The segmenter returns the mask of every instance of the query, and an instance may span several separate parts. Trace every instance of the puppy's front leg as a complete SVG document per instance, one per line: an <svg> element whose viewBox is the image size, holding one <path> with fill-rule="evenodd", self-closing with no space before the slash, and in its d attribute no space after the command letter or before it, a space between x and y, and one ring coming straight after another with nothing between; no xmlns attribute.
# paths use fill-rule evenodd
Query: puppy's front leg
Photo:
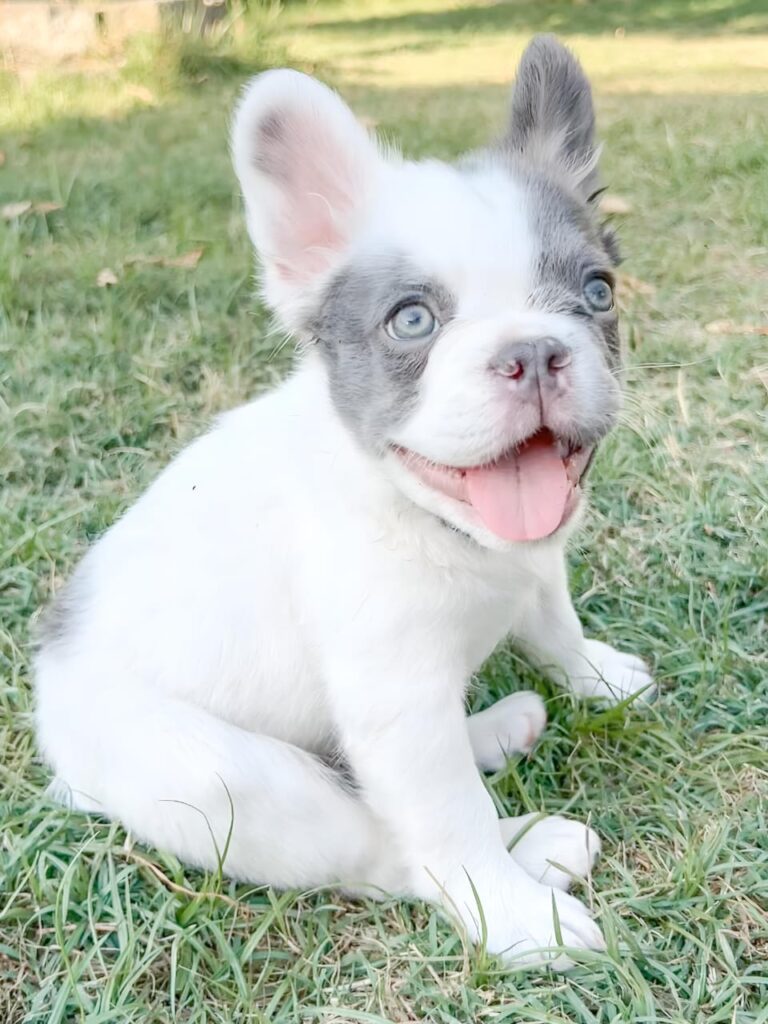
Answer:
<svg viewBox="0 0 768 1024"><path fill-rule="evenodd" d="M566 947L602 948L602 936L583 905L574 898L535 881L507 854L494 807L475 766L463 711L463 681L444 659L427 659L400 635L365 645L356 658L348 649L329 669L329 690L339 737L367 803L395 838L395 849L382 852L403 866L403 892L433 901L460 919L475 942L486 932L488 949L521 963L538 963L553 958L542 950L556 946L558 933ZM559 955L554 965L566 967L566 958Z"/></svg>
<svg viewBox="0 0 768 1024"><path fill-rule="evenodd" d="M656 688L645 664L639 657L619 651L603 642L586 638L570 597L564 560L560 553L553 555L547 566L547 575L540 583L537 599L533 601L515 628L514 636L526 653L557 683L566 683L577 695L619 701L638 695L647 700L655 696Z"/></svg>

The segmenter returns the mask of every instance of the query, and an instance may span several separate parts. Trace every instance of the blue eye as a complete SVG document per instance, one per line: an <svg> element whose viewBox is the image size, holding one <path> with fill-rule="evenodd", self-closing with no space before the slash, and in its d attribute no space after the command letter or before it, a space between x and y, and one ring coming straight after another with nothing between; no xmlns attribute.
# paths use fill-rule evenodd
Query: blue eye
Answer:
<svg viewBox="0 0 768 1024"><path fill-rule="evenodd" d="M438 325L436 319L428 307L423 303L413 302L402 306L388 319L386 329L389 335L396 340L405 341L426 339L434 333Z"/></svg>
<svg viewBox="0 0 768 1024"><path fill-rule="evenodd" d="M597 276L593 276L586 281L583 288L583 294L588 303L593 310L599 312L606 312L613 308L613 291L608 281L601 277Z"/></svg>

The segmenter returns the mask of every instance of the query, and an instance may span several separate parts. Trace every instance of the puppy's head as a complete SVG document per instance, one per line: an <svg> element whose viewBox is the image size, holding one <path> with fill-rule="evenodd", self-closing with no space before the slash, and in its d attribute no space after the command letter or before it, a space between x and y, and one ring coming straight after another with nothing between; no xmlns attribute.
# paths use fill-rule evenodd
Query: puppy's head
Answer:
<svg viewBox="0 0 768 1024"><path fill-rule="evenodd" d="M249 230L261 260L264 296L285 327L321 347L333 402L345 424L412 500L490 546L544 538L558 531L578 504L579 485L598 440L612 427L620 401L614 371L618 358L617 320L613 300L614 245L598 224L593 198L597 188L593 106L588 82L573 55L552 38L535 38L523 56L513 94L508 126L500 141L452 166L435 161L407 162L379 147L336 94L308 76L285 70L268 72L251 83L239 108L233 132L234 161L245 197Z"/></svg>

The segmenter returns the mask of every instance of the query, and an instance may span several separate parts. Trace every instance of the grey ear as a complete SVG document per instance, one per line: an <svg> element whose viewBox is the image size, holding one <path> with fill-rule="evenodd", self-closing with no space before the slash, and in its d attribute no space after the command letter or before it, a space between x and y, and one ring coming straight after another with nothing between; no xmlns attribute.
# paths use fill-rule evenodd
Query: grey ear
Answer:
<svg viewBox="0 0 768 1024"><path fill-rule="evenodd" d="M587 199L598 186L596 166L599 153L595 141L595 117L590 85L576 57L553 36L541 35L533 39L523 54L513 92L508 130L504 141L505 147L547 170L564 175Z"/></svg>

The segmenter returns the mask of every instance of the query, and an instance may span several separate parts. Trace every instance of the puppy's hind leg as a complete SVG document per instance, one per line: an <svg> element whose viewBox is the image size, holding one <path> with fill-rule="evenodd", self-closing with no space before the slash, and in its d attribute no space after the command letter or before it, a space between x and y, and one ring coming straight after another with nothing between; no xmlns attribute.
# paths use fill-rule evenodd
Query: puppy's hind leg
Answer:
<svg viewBox="0 0 768 1024"><path fill-rule="evenodd" d="M135 691L122 695L94 693L73 702L73 686L66 687L67 719L61 719L63 698L45 684L39 689L38 732L45 754L56 771L58 795L71 791L74 805L97 811L122 822L137 838L178 856L184 863L215 871L224 856L224 873L238 879L299 889L334 883L358 889L368 886L390 892L400 891L404 882L387 836L364 802L347 789L337 774L307 752L269 737L250 733L183 702Z"/></svg>

